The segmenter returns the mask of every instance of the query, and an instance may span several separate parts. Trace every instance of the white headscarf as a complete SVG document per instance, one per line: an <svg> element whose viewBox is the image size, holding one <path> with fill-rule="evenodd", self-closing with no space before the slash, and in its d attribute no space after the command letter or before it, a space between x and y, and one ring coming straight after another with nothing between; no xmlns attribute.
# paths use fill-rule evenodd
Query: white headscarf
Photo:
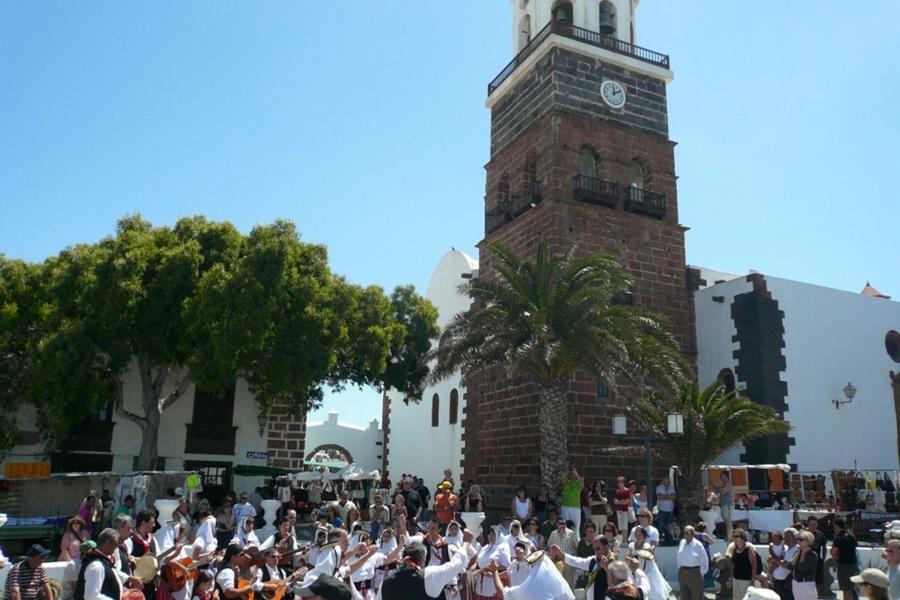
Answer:
<svg viewBox="0 0 900 600"><path fill-rule="evenodd" d="M201 550L204 553L212 552L216 550L218 543L215 534L216 517L208 516L202 520L196 534L196 540L200 542Z"/></svg>
<svg viewBox="0 0 900 600"><path fill-rule="evenodd" d="M253 546L259 547L260 543L254 531L247 533L244 526L248 520L252 523L255 517L247 516L242 520L232 541L233 543L237 543L243 549Z"/></svg>
<svg viewBox="0 0 900 600"><path fill-rule="evenodd" d="M480 568L487 566L493 559L502 567L508 567L510 563L509 545L506 542L505 538L498 541L499 536L495 535L495 542L486 544L479 552L477 556L477 563Z"/></svg>
<svg viewBox="0 0 900 600"><path fill-rule="evenodd" d="M447 528L447 534L444 536L445 540L448 544L452 544L456 546L462 546L463 542L463 537L462 528L459 523L455 521L451 521ZM457 525L457 534L452 536L450 534L450 526Z"/></svg>

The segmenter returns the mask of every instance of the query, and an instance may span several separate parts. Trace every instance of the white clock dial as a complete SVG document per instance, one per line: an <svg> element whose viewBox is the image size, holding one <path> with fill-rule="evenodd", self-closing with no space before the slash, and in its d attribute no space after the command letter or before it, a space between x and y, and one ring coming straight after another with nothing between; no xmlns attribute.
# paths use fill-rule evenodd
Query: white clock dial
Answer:
<svg viewBox="0 0 900 600"><path fill-rule="evenodd" d="M617 82L611 80L607 80L602 83L601 90L601 94L603 99L610 107L618 109L624 107L626 100L626 96L624 88Z"/></svg>

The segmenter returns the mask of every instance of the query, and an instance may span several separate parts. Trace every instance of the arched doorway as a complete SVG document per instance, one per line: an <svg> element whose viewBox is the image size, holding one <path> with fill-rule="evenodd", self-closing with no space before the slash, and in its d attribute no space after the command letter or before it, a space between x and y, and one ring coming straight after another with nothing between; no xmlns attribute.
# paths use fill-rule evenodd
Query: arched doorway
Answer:
<svg viewBox="0 0 900 600"><path fill-rule="evenodd" d="M306 461L311 461L325 463L329 463L349 465L353 463L353 458L351 453L344 447L336 444L325 444L318 446L304 457Z"/></svg>

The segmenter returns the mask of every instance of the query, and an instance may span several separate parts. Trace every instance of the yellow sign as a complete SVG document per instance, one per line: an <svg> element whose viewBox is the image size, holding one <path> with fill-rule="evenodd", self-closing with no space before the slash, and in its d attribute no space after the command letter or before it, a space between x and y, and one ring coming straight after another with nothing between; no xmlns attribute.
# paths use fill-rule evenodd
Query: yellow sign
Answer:
<svg viewBox="0 0 900 600"><path fill-rule="evenodd" d="M41 478L49 476L51 472L51 462L23 462L21 463L6 463L4 466L4 474L7 479L24 478Z"/></svg>

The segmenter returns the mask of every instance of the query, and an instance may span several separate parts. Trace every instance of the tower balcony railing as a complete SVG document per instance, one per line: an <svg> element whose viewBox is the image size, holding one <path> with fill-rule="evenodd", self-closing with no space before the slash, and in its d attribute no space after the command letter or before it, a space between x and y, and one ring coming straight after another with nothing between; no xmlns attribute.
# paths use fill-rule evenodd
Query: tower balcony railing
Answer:
<svg viewBox="0 0 900 600"><path fill-rule="evenodd" d="M629 212L635 213L658 218L664 218L666 214L666 199L664 194L652 192L636 187L629 187L625 189L625 198L624 209Z"/></svg>
<svg viewBox="0 0 900 600"><path fill-rule="evenodd" d="M542 183L536 180L524 184L515 192L505 199L501 199L494 208L485 213L485 229L487 234L492 233L541 202L543 198L542 191Z"/></svg>
<svg viewBox="0 0 900 600"><path fill-rule="evenodd" d="M574 200L616 208L619 204L620 192L619 184L596 177L578 174L574 177Z"/></svg>
<svg viewBox="0 0 900 600"><path fill-rule="evenodd" d="M488 95L492 94L551 34L555 34L582 42L643 61L666 69L670 69L670 59L668 55L644 48L616 38L564 22L553 20L536 34L510 62L488 85Z"/></svg>
<svg viewBox="0 0 900 600"><path fill-rule="evenodd" d="M517 217L542 201L542 185L540 181L535 180L526 183L521 186L518 191L511 194L509 204L510 213L512 218Z"/></svg>

